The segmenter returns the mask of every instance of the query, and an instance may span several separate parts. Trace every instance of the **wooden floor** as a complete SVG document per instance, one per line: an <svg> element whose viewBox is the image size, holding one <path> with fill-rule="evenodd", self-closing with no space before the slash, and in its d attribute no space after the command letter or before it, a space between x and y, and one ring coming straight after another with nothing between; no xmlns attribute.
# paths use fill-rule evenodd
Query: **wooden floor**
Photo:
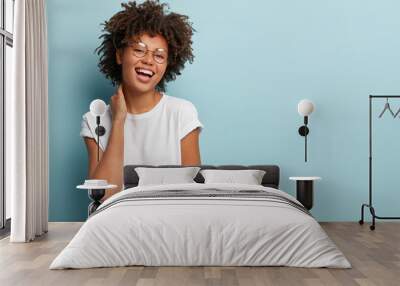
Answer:
<svg viewBox="0 0 400 286"><path fill-rule="evenodd" d="M10 244L8 237L0 241L0 286L35 285L66 285L70 286L79 285L165 285L169 286L190 285L253 285L257 286L266 285L366 285L380 285L385 286L400 285L400 223L390 222L380 222L375 231L370 231L367 225L360 226L356 223L322 223L323 227L349 260L354 268L348 270L334 269L313 269L282 267L130 267L77 270L48 270L49 264L79 229L82 223L50 223L48 234L32 243Z"/></svg>

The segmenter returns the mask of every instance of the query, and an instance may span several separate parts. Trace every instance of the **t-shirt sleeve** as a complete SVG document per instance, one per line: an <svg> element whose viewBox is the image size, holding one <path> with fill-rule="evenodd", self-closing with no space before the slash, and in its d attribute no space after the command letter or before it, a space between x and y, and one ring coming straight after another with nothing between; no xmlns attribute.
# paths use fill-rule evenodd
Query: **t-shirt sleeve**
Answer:
<svg viewBox="0 0 400 286"><path fill-rule="evenodd" d="M180 115L180 121L179 140L183 139L186 135L198 127L201 131L204 127L198 118L198 113L194 105L189 101L185 100L182 104L181 106Z"/></svg>
<svg viewBox="0 0 400 286"><path fill-rule="evenodd" d="M83 137L95 138L94 137L94 135L93 135L91 130L90 130L88 121L85 115L82 116L81 127L80 136Z"/></svg>

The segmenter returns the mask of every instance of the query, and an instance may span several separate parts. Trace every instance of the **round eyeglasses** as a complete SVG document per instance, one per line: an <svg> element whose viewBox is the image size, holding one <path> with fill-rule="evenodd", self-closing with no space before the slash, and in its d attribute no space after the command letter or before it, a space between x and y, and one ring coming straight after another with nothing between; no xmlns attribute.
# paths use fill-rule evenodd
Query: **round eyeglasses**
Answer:
<svg viewBox="0 0 400 286"><path fill-rule="evenodd" d="M162 64L167 60L168 56L167 52L164 49L160 48L155 49L157 50L152 51L148 49L147 45L141 42L132 42L134 43L129 43L128 45L132 50L135 56L139 58L143 58L148 52L151 52L153 57L154 61L160 64Z"/></svg>

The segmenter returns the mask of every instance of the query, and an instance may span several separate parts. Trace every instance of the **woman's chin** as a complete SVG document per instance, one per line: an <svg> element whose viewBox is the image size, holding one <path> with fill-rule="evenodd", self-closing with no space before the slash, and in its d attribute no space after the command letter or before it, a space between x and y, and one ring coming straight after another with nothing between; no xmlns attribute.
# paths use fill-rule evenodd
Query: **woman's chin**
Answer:
<svg viewBox="0 0 400 286"><path fill-rule="evenodd" d="M139 93L145 93L149 92L154 91L154 86L149 84L143 85L145 84L137 84L139 85L135 85L136 89Z"/></svg>
<svg viewBox="0 0 400 286"><path fill-rule="evenodd" d="M133 81L130 85L136 92L142 93L145 93L153 91L155 88L154 84L151 82L145 83L137 81Z"/></svg>

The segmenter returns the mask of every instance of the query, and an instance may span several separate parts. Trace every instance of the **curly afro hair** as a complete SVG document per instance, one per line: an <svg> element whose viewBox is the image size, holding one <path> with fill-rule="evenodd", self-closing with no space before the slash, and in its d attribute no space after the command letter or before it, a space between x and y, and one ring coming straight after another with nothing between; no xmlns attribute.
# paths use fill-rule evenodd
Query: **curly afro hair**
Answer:
<svg viewBox="0 0 400 286"><path fill-rule="evenodd" d="M101 57L98 65L101 72L105 74L106 78L111 79L113 86L122 82L122 69L116 60L116 51L126 46L129 40L137 38L145 32L151 36L162 35L168 43L168 61L166 70L164 76L155 88L160 91L165 91L165 83L175 79L181 72L186 62L192 63L194 58L192 48L192 37L194 30L187 16L171 12L167 13L168 5L157 0L148 0L139 5L134 1L121 4L123 10L112 16L109 20L104 22L103 34L98 38L103 40L101 44L96 50L97 54Z"/></svg>

